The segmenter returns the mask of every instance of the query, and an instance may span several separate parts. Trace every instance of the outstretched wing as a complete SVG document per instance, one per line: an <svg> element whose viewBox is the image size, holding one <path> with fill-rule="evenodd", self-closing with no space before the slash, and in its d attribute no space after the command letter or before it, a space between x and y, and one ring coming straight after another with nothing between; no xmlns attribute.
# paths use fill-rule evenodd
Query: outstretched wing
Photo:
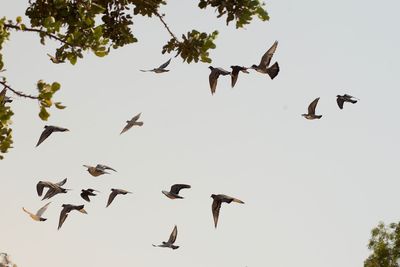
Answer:
<svg viewBox="0 0 400 267"><path fill-rule="evenodd" d="M46 211L48 207L51 202L48 203L38 210L36 214L38 217L41 217L45 211Z"/></svg>
<svg viewBox="0 0 400 267"><path fill-rule="evenodd" d="M218 200L214 199L212 205L212 210L214 222L215 228L217 228L217 226L219 215L220 210L221 206L221 202Z"/></svg>
<svg viewBox="0 0 400 267"><path fill-rule="evenodd" d="M313 115L315 115L315 110L317 105L320 98L319 97L317 98L312 102L311 103L308 108L308 114Z"/></svg>
<svg viewBox="0 0 400 267"><path fill-rule="evenodd" d="M67 178L66 178L61 181L55 184L61 187L62 186L67 182Z"/></svg>
<svg viewBox="0 0 400 267"><path fill-rule="evenodd" d="M135 115L131 120L132 123L135 122L140 118L141 114L140 112L139 114Z"/></svg>
<svg viewBox="0 0 400 267"><path fill-rule="evenodd" d="M168 242L169 244L173 244L176 240L177 236L177 227L176 224L173 230L170 235Z"/></svg>
<svg viewBox="0 0 400 267"><path fill-rule="evenodd" d="M121 134L127 131L131 128L132 128L133 124L134 123L128 122L121 132L119 133Z"/></svg>
<svg viewBox="0 0 400 267"><path fill-rule="evenodd" d="M187 188L191 188L191 186L186 184L175 184L171 186L170 192L174 194L179 194L179 191L182 189Z"/></svg>
<svg viewBox="0 0 400 267"><path fill-rule="evenodd" d="M344 101L342 97L337 97L337 101L336 99L338 105L340 109L344 109L343 108Z"/></svg>
<svg viewBox="0 0 400 267"><path fill-rule="evenodd" d="M47 199L49 199L54 196L58 194L59 193L61 192L56 188L54 187L49 187L49 188L45 195L42 199L42 200Z"/></svg>
<svg viewBox="0 0 400 267"><path fill-rule="evenodd" d="M168 61L159 66L159 69L165 69L170 63L171 59L171 57Z"/></svg>
<svg viewBox="0 0 400 267"><path fill-rule="evenodd" d="M98 164L97 164L96 168L99 169L104 170L108 169L109 170L113 170L111 171L118 172L116 170L106 165Z"/></svg>
<svg viewBox="0 0 400 267"><path fill-rule="evenodd" d="M105 207L107 207L112 203L114 199L118 194L118 192L116 191L112 191L109 196L108 203L107 201L107 206Z"/></svg>
<svg viewBox="0 0 400 267"><path fill-rule="evenodd" d="M59 220L58 229L59 230L65 221L68 216L68 211L67 213L66 209L63 208L60 214Z"/></svg>
<svg viewBox="0 0 400 267"><path fill-rule="evenodd" d="M268 67L272 58L274 53L275 53L278 43L278 41L275 41L274 43L269 49L263 56L261 59L260 64L259 62L259 67L264 69Z"/></svg>
<svg viewBox="0 0 400 267"><path fill-rule="evenodd" d="M219 75L220 75L217 69L213 69L209 75L209 82L212 95L213 93L214 95L217 85L217 83Z"/></svg>
<svg viewBox="0 0 400 267"><path fill-rule="evenodd" d="M89 196L87 191L83 191L85 192L81 192L80 196L85 200L89 202L90 202Z"/></svg>
<svg viewBox="0 0 400 267"><path fill-rule="evenodd" d="M37 143L36 147L38 146L52 134L53 130L53 128L51 127L46 127L46 128L42 133L40 136L40 137Z"/></svg>
<svg viewBox="0 0 400 267"><path fill-rule="evenodd" d="M41 181L40 180L37 184L36 188L37 190L38 196L42 196L44 187L46 187L47 184L45 182Z"/></svg>

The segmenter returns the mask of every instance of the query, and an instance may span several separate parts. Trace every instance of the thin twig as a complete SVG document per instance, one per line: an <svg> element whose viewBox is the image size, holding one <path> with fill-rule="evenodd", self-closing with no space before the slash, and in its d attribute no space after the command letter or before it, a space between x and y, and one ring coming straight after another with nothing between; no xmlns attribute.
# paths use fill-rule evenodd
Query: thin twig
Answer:
<svg viewBox="0 0 400 267"><path fill-rule="evenodd" d="M74 45L71 44L55 35L47 32L43 30L39 29L29 28L26 27L22 29L20 26L11 24L4 24L4 27L14 29L18 31L18 30L30 32L34 32L38 33L43 34L48 37L52 39L54 39L69 46L73 47Z"/></svg>
<svg viewBox="0 0 400 267"><path fill-rule="evenodd" d="M6 89L11 91L15 94L21 97L23 97L37 100L40 99L36 96L34 96L22 93L23 92L17 91L15 90L8 85L7 85L5 81L0 81L0 84L4 86L5 89L6 87Z"/></svg>
<svg viewBox="0 0 400 267"><path fill-rule="evenodd" d="M166 28L169 33L177 43L178 42L180 41L178 39L170 29L166 22L164 20L162 15L158 13L158 12L157 10L154 14L158 17L163 24L165 28Z"/></svg>

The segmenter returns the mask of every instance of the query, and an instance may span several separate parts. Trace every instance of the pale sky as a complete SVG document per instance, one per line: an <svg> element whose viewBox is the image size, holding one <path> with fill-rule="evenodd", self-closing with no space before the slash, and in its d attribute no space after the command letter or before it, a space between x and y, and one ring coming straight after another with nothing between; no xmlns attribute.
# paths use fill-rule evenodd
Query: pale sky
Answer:
<svg viewBox="0 0 400 267"><path fill-rule="evenodd" d="M229 77L220 77L216 94L211 96L208 81L208 64L186 64L179 58L173 58L168 73L158 75L138 71L158 66L171 56L161 54L161 48L171 38L157 19L135 17L134 32L140 42L111 52L108 57L99 58L89 53L74 66L67 64L53 65L45 54L53 54L58 44L48 39L46 46L40 45L38 36L32 33L13 33L2 51L9 83L16 89L36 95L36 80L57 81L63 86L54 98L67 106L65 110L51 110L51 118L45 123L38 118L39 107L35 101L16 98L12 104L15 115L13 119L14 147L1 162L0 204L2 209L0 251L9 253L13 261L21 267L119 266L230 267L259 266L350 267L361 266L368 255L367 245L371 229L381 221L388 223L400 220L399 169L399 88L400 37L398 33L400 1L396 0L376 1L347 0L329 1L266 1L271 20L267 23L256 20L244 29L236 30L233 24L226 26L224 19L217 19L213 9L201 10L197 8L198 1L175 1L162 9L170 26L178 36L194 28L203 31L219 30L217 49L211 52L212 66L228 68L235 64L248 66L257 62L276 39L280 42L272 62L278 61L281 71L273 81L260 73L241 74L235 88L231 90ZM33 222L20 208L35 211L45 204L36 194L36 183L41 180L58 181L68 177L65 187L74 189L67 194L55 196L46 214L47 222ZM211 193L222 193L242 199L246 204L222 204L218 229L214 229L211 208ZM28 1L3 0L0 4L0 15L11 19L24 14ZM72 212L61 229L56 231L62 203L85 205L88 215ZM119 172L96 178L90 176L82 165L109 164ZM192 189L182 191L183 200L169 200L161 192L175 183L189 183ZM70 128L70 133L54 133L36 149L36 144L45 124ZM315 97L321 97L316 112L323 115L321 120L309 121L300 116ZM177 250L155 248L151 245L166 241L175 223L178 227ZM119 135L127 120L141 111L144 126ZM361 100L355 105L348 104L340 111L336 104L336 95L344 93L356 96ZM134 193L117 197L109 208L105 208L110 188L122 188ZM79 197L80 190L91 187L102 192L89 203Z"/></svg>

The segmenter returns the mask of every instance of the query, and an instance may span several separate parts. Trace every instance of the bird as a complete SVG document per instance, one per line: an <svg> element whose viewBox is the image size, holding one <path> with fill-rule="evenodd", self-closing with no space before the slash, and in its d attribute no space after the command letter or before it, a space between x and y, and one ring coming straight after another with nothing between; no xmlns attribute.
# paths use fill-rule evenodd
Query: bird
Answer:
<svg viewBox="0 0 400 267"><path fill-rule="evenodd" d="M84 209L84 205L79 205L63 204L62 206L63 208L60 213L58 228L58 230L59 230L65 221L68 216L69 212L73 211L71 210L76 210L82 213L87 214L86 210Z"/></svg>
<svg viewBox="0 0 400 267"><path fill-rule="evenodd" d="M111 170L115 172L116 172L116 170L108 166L100 164L95 165L97 166L82 165L87 168L87 170L91 175L95 177L105 174L110 174L104 170Z"/></svg>
<svg viewBox="0 0 400 267"><path fill-rule="evenodd" d="M249 68L256 70L256 71L261 73L268 74L272 80L273 79L278 75L280 69L279 66L278 62L276 62L271 66L269 66L271 60L276 50L279 41L275 41L274 43L267 51L262 57L260 62L259 65L254 64Z"/></svg>
<svg viewBox="0 0 400 267"><path fill-rule="evenodd" d="M354 97L350 95L344 94L343 96L339 95L337 95L337 100L336 100L338 105L340 109L343 109L343 104L346 102L352 103L353 104L357 103L357 102L356 98ZM356 99L352 99L354 98L355 98Z"/></svg>
<svg viewBox="0 0 400 267"><path fill-rule="evenodd" d="M219 76L221 75L225 76L226 75L231 75L231 72L227 71L222 68L215 68L211 66L209 66L209 68L211 71L211 73L209 75L209 82L212 95L215 93Z"/></svg>
<svg viewBox="0 0 400 267"><path fill-rule="evenodd" d="M231 75L231 87L233 88L235 85L237 81L239 74L239 72L250 73L247 70L248 68L241 66L233 65L235 66L231 66L232 70Z"/></svg>
<svg viewBox="0 0 400 267"><path fill-rule="evenodd" d="M149 70L141 70L139 71L146 72L150 72L161 73L170 71L166 69L165 69L170 63L171 59L171 57L169 60L161 65L157 68L156 68Z"/></svg>
<svg viewBox="0 0 400 267"><path fill-rule="evenodd" d="M167 242L165 242L163 241L161 245L155 245L153 244L154 247L165 247L170 248L174 250L180 247L178 246L173 245L176 240L177 236L177 226L175 225L172 232L171 233L169 238Z"/></svg>
<svg viewBox="0 0 400 267"><path fill-rule="evenodd" d="M47 54L52 62L56 64L65 63L65 60L61 60L56 57L53 56L49 54Z"/></svg>
<svg viewBox="0 0 400 267"><path fill-rule="evenodd" d="M182 189L189 188L191 188L191 186L186 184L175 184L171 186L170 191L167 191L163 190L162 193L166 196L171 199L182 199L184 198L179 195L179 191Z"/></svg>
<svg viewBox="0 0 400 267"><path fill-rule="evenodd" d="M42 196L44 188L48 188L48 190L42 200L47 199L49 199L54 196L60 193L67 193L67 191L71 189L67 189L61 187L66 183L67 179L66 177L65 179L57 183L54 183L46 181L39 181L36 186L38 196Z"/></svg>
<svg viewBox="0 0 400 267"><path fill-rule="evenodd" d="M37 211L36 214L34 214L30 212L23 207L22 206L22 210L26 213L29 214L32 219L36 221L45 221L48 219L42 217L43 213L47 210L48 207L51 202L49 202Z"/></svg>
<svg viewBox="0 0 400 267"><path fill-rule="evenodd" d="M127 131L135 125L139 126L143 126L144 123L140 121L139 123L138 119L140 118L141 114L142 113L140 113L136 115L130 120L126 121L127 124L123 129L120 134L121 134Z"/></svg>
<svg viewBox="0 0 400 267"><path fill-rule="evenodd" d="M113 201L115 197L119 194L126 195L128 193L133 193L122 189L113 189L112 187L108 200L106 207L108 207Z"/></svg>
<svg viewBox="0 0 400 267"><path fill-rule="evenodd" d="M90 202L90 200L89 196L95 196L97 195L93 193L96 192L100 192L98 191L90 188L88 189L82 189L81 192L80 196L85 200L89 202Z"/></svg>
<svg viewBox="0 0 400 267"><path fill-rule="evenodd" d="M312 102L311 103L308 107L308 114L302 114L302 116L309 120L319 119L323 116L321 115L315 115L315 110L317 105L320 98L318 97Z"/></svg>
<svg viewBox="0 0 400 267"><path fill-rule="evenodd" d="M38 146L45 140L54 132L62 132L69 131L69 129L55 126L49 126L47 125L43 127L45 129L42 133L39 139L37 145L36 143L36 147Z"/></svg>
<svg viewBox="0 0 400 267"><path fill-rule="evenodd" d="M212 210L215 228L217 228L217 226L219 215L220 210L222 202L228 203L234 202L242 204L244 204L244 202L236 198L232 197L222 194L212 194L211 196L213 199L212 206Z"/></svg>

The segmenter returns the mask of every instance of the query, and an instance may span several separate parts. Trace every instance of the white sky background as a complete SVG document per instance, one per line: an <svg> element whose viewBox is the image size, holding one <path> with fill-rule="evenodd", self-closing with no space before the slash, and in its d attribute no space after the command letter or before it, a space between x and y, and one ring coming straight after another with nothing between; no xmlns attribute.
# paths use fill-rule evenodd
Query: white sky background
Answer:
<svg viewBox="0 0 400 267"><path fill-rule="evenodd" d="M46 47L40 45L38 35L13 32L3 51L9 83L18 90L34 94L36 80L59 81L63 87L54 97L68 107L64 110L52 110L49 122L43 124L37 116L39 109L35 101L18 98L12 103L15 148L0 162L2 185L0 189L0 250L9 253L18 266L66 267L75 266L197 266L353 267L362 265L368 254L367 245L371 230L381 219L387 223L400 220L399 169L399 84L400 39L398 34L400 1L390 1L269 1L266 6L272 20L264 23L256 20L244 30L236 30L233 23L226 28L225 19L217 19L213 9L201 10L197 8L198 1L174 1L162 9L170 26L178 36L194 28L203 31L220 30L216 50L211 52L214 66L228 68L236 64L248 66L258 61L276 39L280 43L273 59L279 62L282 71L273 81L260 73L241 74L235 88L231 90L229 77L220 77L216 94L212 97L209 89L207 64L183 64L180 58L173 58L168 73L157 75L138 71L158 66L170 57L159 52L170 37L157 19L135 17L134 32L140 42L115 51L105 58L99 58L90 53L74 67L68 64L53 65L45 54L54 54L57 43L49 40ZM49 219L43 223L33 222L21 209L22 205L33 212L45 204L37 195L35 187L39 180L59 181L66 177L68 181L65 187L75 189L67 194L55 196L45 216ZM222 205L218 229L214 229L211 211L211 193L224 193L244 200L245 204ZM0 3L0 15L12 18L24 14L28 1L4 1ZM56 231L62 203L85 204L88 215L72 212L61 229ZM107 164L117 169L118 173L92 178L81 164ZM160 193L174 183L189 183L192 189L182 191L185 200L170 200ZM36 143L45 124L68 127L69 133L55 133L36 149ZM315 97L321 97L316 111L324 116L318 121L309 121L300 116ZM150 246L167 240L174 224L178 225L177 251ZM141 111L144 126L119 135L126 120ZM343 111L338 109L335 96L345 92L361 99L356 105L346 104ZM118 196L109 208L104 208L111 187L134 191L132 195ZM79 197L80 189L90 187L100 190L101 194L87 204Z"/></svg>

